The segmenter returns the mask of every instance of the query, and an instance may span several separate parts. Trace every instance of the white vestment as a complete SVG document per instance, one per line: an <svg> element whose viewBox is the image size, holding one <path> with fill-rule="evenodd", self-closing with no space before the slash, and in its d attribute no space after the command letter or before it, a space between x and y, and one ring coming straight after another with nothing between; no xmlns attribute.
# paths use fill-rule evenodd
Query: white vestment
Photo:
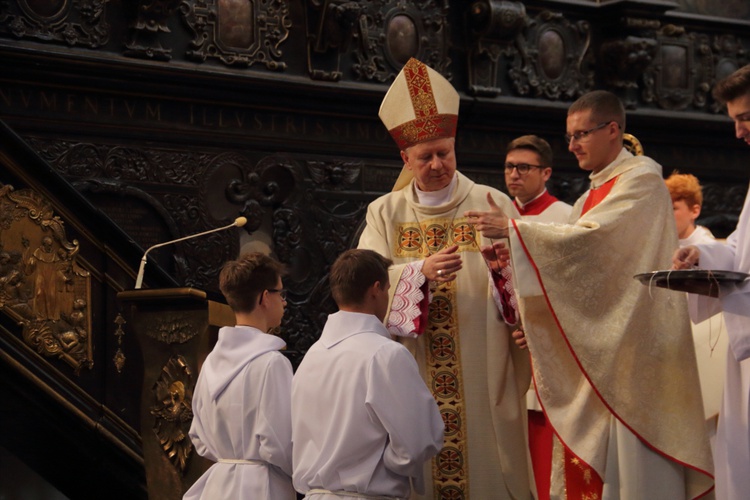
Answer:
<svg viewBox="0 0 750 500"><path fill-rule="evenodd" d="M409 497L412 482L416 488L423 487L423 464L438 452L442 446L444 425L435 401L420 376L414 359L405 347L391 339L385 327L374 315L340 311L329 316L320 338L308 351L295 374L292 385L293 482L297 491L305 494L314 489L378 496ZM342 498L323 493L308 496L315 499Z"/></svg>
<svg viewBox="0 0 750 500"><path fill-rule="evenodd" d="M613 163L591 176L592 189L576 202L569 225L544 224L523 220L513 220L510 241L516 291L534 371L534 381L542 406L559 440L573 459L553 461L552 498L566 498L566 481L584 469L578 486L589 488L594 472L603 484L602 499L696 498L712 489L712 468L701 399L695 389L699 383L684 296L661 289L650 290L633 279L634 274L668 267L677 244L675 224L668 192L662 178L660 166L645 156L634 157L623 149ZM590 193L598 203L583 214Z"/></svg>
<svg viewBox="0 0 750 500"><path fill-rule="evenodd" d="M420 202L413 181L402 189L385 195L372 202L368 208L365 227L358 246L376 251L394 262L389 274L393 296L387 326L392 333L415 337L399 339L415 357L422 376L438 402L444 419L448 425L443 449L426 471L426 498L463 494L474 499L493 499L529 498L531 489L530 462L527 439L525 397L530 381L529 355L514 344L510 329L503 319L495 285L491 282L487 264L479 251L479 246L491 243L479 234L463 215L466 210L488 210L487 193L491 194L506 213L518 215L511 200L497 189L475 183L460 173L456 173L457 182L446 202L435 205ZM419 303L424 297L425 276L420 271L424 259L433 253L455 244L463 262L455 280L447 283L428 282L430 301L428 317L420 317ZM418 336L413 332L416 320L426 321L424 333Z"/></svg>
<svg viewBox="0 0 750 500"><path fill-rule="evenodd" d="M722 313L716 314L698 323L691 321L698 368L705 413L712 450L715 454L715 443L718 415L720 411L726 368L726 355L728 347L728 338ZM706 228L702 226L696 226L693 232L687 237L679 240L679 247L702 244L713 244L715 239L712 233Z"/></svg>
<svg viewBox="0 0 750 500"><path fill-rule="evenodd" d="M194 416L189 434L198 454L215 462L184 495L185 500L245 499L262 500L295 500L296 496L291 482L292 464L291 433L291 397L292 369L290 361L278 351L286 345L282 339L246 326L220 328L216 345L204 362L195 387L192 405Z"/></svg>
<svg viewBox="0 0 750 500"><path fill-rule="evenodd" d="M726 359L726 373L722 406L719 416L714 458L716 471L716 497L722 500L744 500L750 497L750 359L750 283L746 282L739 286L722 287L719 299L690 294L689 299L691 317L697 322L713 315L719 307L724 312L729 348ZM697 244L700 254L699 266L704 269L727 270L750 273L750 194L746 200L735 231L727 239L726 243Z"/></svg>

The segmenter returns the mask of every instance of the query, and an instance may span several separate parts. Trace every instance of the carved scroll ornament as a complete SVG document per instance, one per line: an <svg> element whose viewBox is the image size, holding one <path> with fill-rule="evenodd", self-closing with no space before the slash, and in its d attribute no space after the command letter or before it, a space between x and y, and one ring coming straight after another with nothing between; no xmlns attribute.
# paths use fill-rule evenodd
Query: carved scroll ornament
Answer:
<svg viewBox="0 0 750 500"><path fill-rule="evenodd" d="M19 38L31 38L74 46L81 45L96 49L108 42L110 27L106 20L106 7L109 0L19 0L15 2L0 2L0 33L9 33Z"/></svg>
<svg viewBox="0 0 750 500"><path fill-rule="evenodd" d="M282 59L281 45L288 38L291 25L289 14L289 3L285 0L184 0L181 5L185 20L194 34L191 49L187 53L189 58L202 62L209 58L216 58L226 65L248 67L256 64L260 64L271 70L285 70L286 64Z"/></svg>

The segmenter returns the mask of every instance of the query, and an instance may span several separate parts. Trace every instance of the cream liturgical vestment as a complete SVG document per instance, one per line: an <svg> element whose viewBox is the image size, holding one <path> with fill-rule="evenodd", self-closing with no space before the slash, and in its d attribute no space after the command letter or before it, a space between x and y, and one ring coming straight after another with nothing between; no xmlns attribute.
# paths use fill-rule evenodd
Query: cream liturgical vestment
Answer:
<svg viewBox="0 0 750 500"><path fill-rule="evenodd" d="M392 333L414 337L400 339L416 358L422 376L438 402L446 427L444 447L429 469L426 498L487 499L528 499L530 495L524 397L529 385L529 355L515 346L495 299L495 287L478 245L490 244L489 240L481 240L474 228L463 216L465 210L489 210L486 195L490 192L506 213L517 214L509 198L498 190L477 184L458 172L457 183L448 202L435 206L420 205L412 180L406 187L383 196L370 204L359 247L374 250L394 261L390 276L392 300L387 327ZM454 281L437 284L429 281L429 309L422 335L415 334L415 322L421 322L419 304L425 296L420 289L426 280L420 271L423 259L443 248L458 244L463 266Z"/></svg>
<svg viewBox="0 0 750 500"><path fill-rule="evenodd" d="M294 500L296 495L292 486L291 401L292 366L288 359L277 351L285 346L284 340L250 327L221 327L216 345L204 362L194 391L193 406L194 417L189 434L198 454L216 462L196 482L187 492L183 498L187 500L242 499L265 500Z"/></svg>
<svg viewBox="0 0 750 500"><path fill-rule="evenodd" d="M716 482L716 497L723 500L744 500L750 497L750 283L746 280L741 286L723 289L718 300L706 296L690 295L690 312L694 321L700 321L720 310L724 313L729 347L726 359L726 374L722 405L719 416L715 448ZM704 269L727 270L750 273L750 195L749 191L735 231L728 237L726 243L698 244L700 252L699 266Z"/></svg>
<svg viewBox="0 0 750 500"><path fill-rule="evenodd" d="M646 156L632 157L624 148L613 163L591 177L591 189L578 200L570 217L576 223L562 226L513 219L510 237L514 282L532 361L534 383L543 408L559 440L554 456L551 491L553 498L580 498L599 491L604 499L669 499L698 498L713 488L711 456L707 440L694 351L685 295L654 287L650 289L633 278L638 273L670 268L677 240L671 201L661 175L661 167ZM592 194L599 204L585 203Z"/></svg>

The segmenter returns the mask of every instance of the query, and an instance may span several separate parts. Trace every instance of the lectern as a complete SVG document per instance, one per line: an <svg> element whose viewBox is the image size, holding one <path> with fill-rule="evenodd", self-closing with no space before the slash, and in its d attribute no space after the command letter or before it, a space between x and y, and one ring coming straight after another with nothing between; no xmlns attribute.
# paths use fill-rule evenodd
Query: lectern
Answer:
<svg viewBox="0 0 750 500"><path fill-rule="evenodd" d="M192 397L199 369L216 341L219 327L235 325L234 312L225 304L209 300L205 292L191 288L171 288L167 289L142 289L119 292L117 297L122 306L126 319L137 338L142 353L144 365L140 418L142 443L149 499L180 500L184 493L212 463L196 454L188 435L192 417Z"/></svg>

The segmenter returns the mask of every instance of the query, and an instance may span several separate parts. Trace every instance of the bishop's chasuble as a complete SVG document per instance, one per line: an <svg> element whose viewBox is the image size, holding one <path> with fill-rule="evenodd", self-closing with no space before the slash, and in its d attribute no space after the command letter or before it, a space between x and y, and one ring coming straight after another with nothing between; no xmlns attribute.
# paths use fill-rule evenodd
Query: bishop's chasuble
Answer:
<svg viewBox="0 0 750 500"><path fill-rule="evenodd" d="M384 195L370 204L359 247L372 249L393 260L390 277L392 297L388 326L391 332L412 337L400 339L415 357L425 381L438 402L446 426L444 447L432 463L425 498L486 499L529 499L531 491L526 433L524 396L531 382L528 354L514 345L510 329L502 319L497 292L478 245L490 244L489 240L481 241L474 228L463 216L465 210L488 210L486 196L489 192L507 213L517 214L509 198L496 189L477 184L457 172L458 183L448 202L435 206L420 205L413 182L400 190ZM425 277L420 270L423 259L445 247L458 244L463 266L455 280L447 283L427 283L430 301L427 318L420 316L419 304L424 298ZM417 335L415 324L422 324L424 333Z"/></svg>
<svg viewBox="0 0 750 500"><path fill-rule="evenodd" d="M514 283L532 362L534 384L544 411L558 439L554 455L551 498L676 499L701 497L713 488L712 465L705 425L685 294L643 285L632 277L638 273L671 268L671 255L678 245L671 201L661 175L661 167L648 157L632 155L623 149L613 163L591 177L591 189L576 202L568 225L543 224L513 219L510 238Z"/></svg>

